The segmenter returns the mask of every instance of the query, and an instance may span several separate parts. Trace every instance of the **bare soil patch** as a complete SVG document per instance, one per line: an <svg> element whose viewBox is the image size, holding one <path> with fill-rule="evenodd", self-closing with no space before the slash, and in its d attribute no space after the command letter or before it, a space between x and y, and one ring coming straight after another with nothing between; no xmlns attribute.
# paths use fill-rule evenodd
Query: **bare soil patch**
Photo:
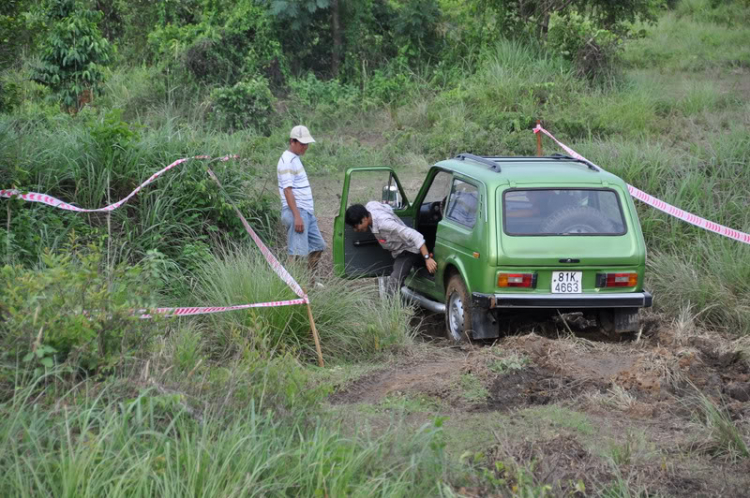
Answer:
<svg viewBox="0 0 750 498"><path fill-rule="evenodd" d="M330 403L341 408L379 404L394 396L418 399L433 398L440 401L440 412L409 413L406 422L418 427L438 414L452 418L445 430L456 432L455 441L467 440L466 446L482 453L482 464L498 478L513 482L515 469L522 467L539 483L552 483L552 496L585 496L576 489L599 490L621 484L629 489L669 496L745 496L750 480L750 459L733 459L719 449L710 430L703 426L695 398L701 393L727 413L747 437L750 426L750 400L748 394L750 365L732 341L717 334L681 336L669 327L654 327L638 341L607 342L574 336L544 336L533 333L504 337L492 344L456 348L439 339L421 346L422 356L399 360L391 367L366 374L331 396ZM467 496L487 496L487 490L479 483L461 490ZM585 431L578 430L570 417L580 417ZM386 429L388 424L372 424Z"/></svg>

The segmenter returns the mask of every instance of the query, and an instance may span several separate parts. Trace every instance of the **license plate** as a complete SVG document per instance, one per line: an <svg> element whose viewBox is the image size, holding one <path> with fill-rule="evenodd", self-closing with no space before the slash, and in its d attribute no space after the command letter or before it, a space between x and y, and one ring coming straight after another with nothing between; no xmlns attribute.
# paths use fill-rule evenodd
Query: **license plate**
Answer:
<svg viewBox="0 0 750 498"><path fill-rule="evenodd" d="M552 273L551 293L568 293L573 294L578 293L582 293L582 272L566 271L563 272L557 271Z"/></svg>

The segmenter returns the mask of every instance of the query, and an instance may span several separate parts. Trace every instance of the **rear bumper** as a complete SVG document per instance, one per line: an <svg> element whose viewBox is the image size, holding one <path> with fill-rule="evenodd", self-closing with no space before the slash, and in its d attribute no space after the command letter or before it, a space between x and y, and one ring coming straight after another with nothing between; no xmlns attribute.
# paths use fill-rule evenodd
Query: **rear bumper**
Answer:
<svg viewBox="0 0 750 498"><path fill-rule="evenodd" d="M652 295L646 291L640 292L622 293L582 294L573 295L569 294L490 294L472 293L474 307L487 309L508 308L569 308L573 309L596 308L651 307L653 299Z"/></svg>

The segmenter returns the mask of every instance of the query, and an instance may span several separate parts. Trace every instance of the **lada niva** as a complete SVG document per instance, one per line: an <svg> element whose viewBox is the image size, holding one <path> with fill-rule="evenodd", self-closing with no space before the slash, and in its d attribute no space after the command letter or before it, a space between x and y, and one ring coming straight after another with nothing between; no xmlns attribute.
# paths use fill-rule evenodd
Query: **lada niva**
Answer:
<svg viewBox="0 0 750 498"><path fill-rule="evenodd" d="M645 244L634 203L623 180L583 160L559 155L544 157L481 157L466 153L432 165L413 203L409 202L394 170L387 168L352 168L346 171L339 213L334 222L333 260L335 273L342 277L371 277L390 274L393 259L370 233L358 233L344 223L344 212L350 204L369 201L357 187L359 177L383 175L381 201L391 204L396 214L408 225L422 233L438 267L434 275L422 268L411 273L400 293L431 311L445 313L447 339L457 342L498 337L502 315L517 310L533 311L537 315L578 312L596 320L609 333L638 331L638 309L652 305L652 295L643 288L646 254Z"/></svg>

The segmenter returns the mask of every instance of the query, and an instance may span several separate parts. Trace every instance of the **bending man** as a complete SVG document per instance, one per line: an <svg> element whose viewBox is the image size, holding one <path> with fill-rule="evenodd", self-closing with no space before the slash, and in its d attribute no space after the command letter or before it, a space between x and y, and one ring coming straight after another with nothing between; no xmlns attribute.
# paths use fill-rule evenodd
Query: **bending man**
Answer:
<svg viewBox="0 0 750 498"><path fill-rule="evenodd" d="M345 223L353 227L356 232L363 232L370 230L383 248L389 251L394 259L393 270L388 279L387 292L392 295L399 291L410 271L413 266L424 264L430 273L434 273L438 265L429 253L423 236L417 231L406 226L400 218L395 214L390 206L376 201L371 201L364 206L356 203L348 208L345 214Z"/></svg>

